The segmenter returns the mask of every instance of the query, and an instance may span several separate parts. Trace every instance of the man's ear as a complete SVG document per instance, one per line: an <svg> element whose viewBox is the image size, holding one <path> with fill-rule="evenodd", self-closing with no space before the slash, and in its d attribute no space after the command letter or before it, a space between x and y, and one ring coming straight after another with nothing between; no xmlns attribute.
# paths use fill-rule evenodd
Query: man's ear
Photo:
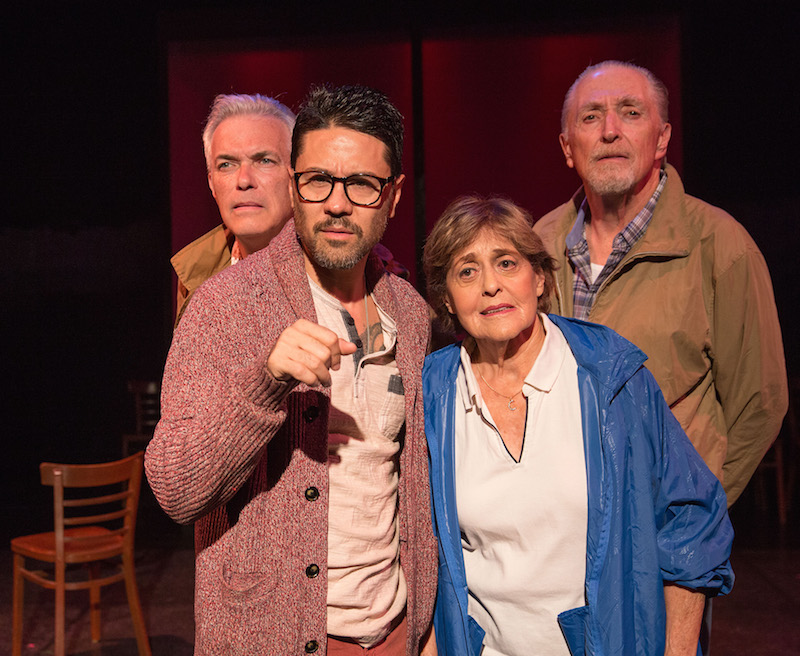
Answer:
<svg viewBox="0 0 800 656"><path fill-rule="evenodd" d="M564 133L559 133L559 143L561 147L563 153L565 157L566 163L569 168L574 168L574 161L572 157L571 148L568 139L567 135Z"/></svg>
<svg viewBox="0 0 800 656"><path fill-rule="evenodd" d="M388 214L389 218L393 218L395 214L396 208L399 202L402 192L403 185L405 181L405 174L400 174L395 180L393 184L394 186L394 196L392 200L392 204L389 215Z"/></svg>
<svg viewBox="0 0 800 656"><path fill-rule="evenodd" d="M287 169L289 174L288 187L288 192L293 213L294 215L295 209L295 205L296 201L295 197L294 176L294 170L287 166Z"/></svg>
<svg viewBox="0 0 800 656"><path fill-rule="evenodd" d="M666 155L668 146L671 136L671 123L665 123L658 138L656 154L656 159L658 160L663 159Z"/></svg>

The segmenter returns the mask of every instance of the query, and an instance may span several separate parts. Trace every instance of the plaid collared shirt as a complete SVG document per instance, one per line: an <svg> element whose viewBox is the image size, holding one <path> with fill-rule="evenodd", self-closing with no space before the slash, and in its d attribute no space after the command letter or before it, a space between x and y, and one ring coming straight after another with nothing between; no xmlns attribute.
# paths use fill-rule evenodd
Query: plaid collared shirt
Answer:
<svg viewBox="0 0 800 656"><path fill-rule="evenodd" d="M654 209L666 182L667 172L662 169L657 187L643 209L614 237L612 251L597 278L592 282L591 264L588 244L585 237L585 223L590 217L590 211L587 201L583 201L572 229L566 238L567 256L574 271L573 294L573 317L581 319L587 319L598 290L602 284L611 274L623 258L646 231L653 214Z"/></svg>

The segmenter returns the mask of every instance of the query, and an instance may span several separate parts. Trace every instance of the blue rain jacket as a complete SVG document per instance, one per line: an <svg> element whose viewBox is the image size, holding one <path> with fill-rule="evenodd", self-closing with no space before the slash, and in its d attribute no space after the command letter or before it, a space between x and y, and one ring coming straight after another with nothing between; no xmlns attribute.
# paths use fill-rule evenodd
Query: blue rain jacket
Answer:
<svg viewBox="0 0 800 656"><path fill-rule="evenodd" d="M577 361L588 492L588 518L585 583L585 606L561 612L558 619L573 656L654 656L665 652L665 607L663 587L665 581L712 595L729 593L734 578L729 561L733 532L727 513L725 492L692 446L666 404L653 376L642 366L647 356L632 344L604 326L550 315L550 319L561 329ZM468 593L456 504L454 442L456 379L460 363L459 344L436 351L426 359L423 375L426 432L431 458L430 476L435 529L439 540L438 592L434 622L440 656L478 656L485 632L468 614Z"/></svg>

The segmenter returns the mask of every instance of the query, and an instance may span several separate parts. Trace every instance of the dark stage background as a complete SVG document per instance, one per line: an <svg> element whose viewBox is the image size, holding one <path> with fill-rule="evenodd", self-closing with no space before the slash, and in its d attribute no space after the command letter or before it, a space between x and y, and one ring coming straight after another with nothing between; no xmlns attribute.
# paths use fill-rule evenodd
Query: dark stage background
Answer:
<svg viewBox="0 0 800 656"><path fill-rule="evenodd" d="M0 539L44 528L49 520L49 495L38 484L38 463L43 460L90 461L118 457L121 434L131 427L132 414L125 386L127 378L159 378L171 337L173 277L167 261L172 252L219 222L206 182L199 131L214 94L233 91L277 94L295 110L310 82L361 82L380 87L399 105L407 120L406 170L412 179L385 242L412 270L425 232L452 197L472 191L508 195L538 216L570 197L579 182L563 162L557 141L561 100L569 84L586 65L610 57L633 60L653 69L670 87L674 130L669 159L679 168L688 192L727 209L746 226L764 253L773 276L791 375L800 374L800 353L795 339L799 297L790 276L800 249L797 181L792 167L798 150L798 88L788 71L797 63L797 11L787 5L763 3L722 13L696 2L678 2L671 13L630 12L620 3L604 3L602 10L552 1L519 11L498 2L478 13L449 3L396 2L389 6L357 1L338 6L319 2L224 6L222 2L99 2L34 3L12 9L2 28L4 172L0 232L5 250L0 269L0 357L2 377L4 455L0 469ZM138 532L164 531L167 524L142 523Z"/></svg>
<svg viewBox="0 0 800 656"><path fill-rule="evenodd" d="M174 252L221 222L207 186L204 161L198 136L212 100L220 90L264 93L277 96L296 111L311 84L325 82L336 84L356 82L379 87L391 97L405 117L407 140L403 165L408 178L396 218L391 221L383 241L411 270L412 280L420 283L415 266L416 255L434 222L452 199L466 193L501 194L512 198L538 217L569 198L578 186L575 174L566 167L557 139L564 92L588 62L612 58L636 61L652 69L673 90L670 112L675 132L681 134L680 24L676 17L665 17L656 23L641 20L592 32L549 33L530 29L518 32L502 29L473 32L439 30L423 35L391 34L381 39L370 34L353 42L330 44L327 37L305 37L302 48L292 41L235 44L173 42L168 53L168 71L172 247ZM670 161L682 170L682 148L679 136L670 147Z"/></svg>

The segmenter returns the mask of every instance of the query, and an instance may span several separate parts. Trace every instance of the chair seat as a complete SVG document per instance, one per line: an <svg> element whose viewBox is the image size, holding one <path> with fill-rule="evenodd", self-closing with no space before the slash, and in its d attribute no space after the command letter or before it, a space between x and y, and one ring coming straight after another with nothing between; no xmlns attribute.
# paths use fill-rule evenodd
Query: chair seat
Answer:
<svg viewBox="0 0 800 656"><path fill-rule="evenodd" d="M65 538L82 538L73 542L69 541L65 542L65 562L70 563L86 562L111 557L122 552L124 544L122 535L115 534L101 526L89 526L64 530ZM54 531L17 537L11 540L11 547L12 551L21 555L46 562L55 562L56 554L56 544Z"/></svg>
<svg viewBox="0 0 800 656"><path fill-rule="evenodd" d="M127 598L135 633L139 656L152 656L135 578L134 557L134 540L136 517L143 467L143 453L111 462L84 464L40 463L41 484L53 487L53 531L16 537L10 543L13 555L12 656L22 656L25 585L29 583L54 591L55 602L53 656L66 656L65 621L66 591L87 590L89 594L89 614L92 643L102 639L100 604L101 588L124 581ZM52 567L28 566L27 560L52 563ZM80 564L89 567L71 567Z"/></svg>

